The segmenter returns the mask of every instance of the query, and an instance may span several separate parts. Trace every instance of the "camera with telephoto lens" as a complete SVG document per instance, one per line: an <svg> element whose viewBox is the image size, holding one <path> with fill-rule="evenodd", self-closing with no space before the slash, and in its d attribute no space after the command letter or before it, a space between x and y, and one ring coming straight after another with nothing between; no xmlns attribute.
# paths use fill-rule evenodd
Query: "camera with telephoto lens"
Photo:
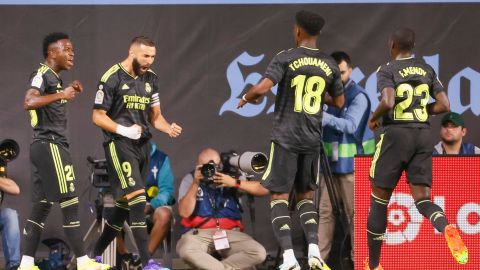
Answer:
<svg viewBox="0 0 480 270"><path fill-rule="evenodd" d="M97 188L106 188L110 187L110 183L108 177L107 167L107 163L106 159L96 159L88 155L87 160L90 164L91 170L90 176L89 178L92 185Z"/></svg>
<svg viewBox="0 0 480 270"><path fill-rule="evenodd" d="M249 175L259 174L263 173L266 169L268 164L268 159L266 155L261 152L257 152L247 151L239 155L234 151L221 153L222 169L224 173L232 175L238 175L242 173Z"/></svg>
<svg viewBox="0 0 480 270"><path fill-rule="evenodd" d="M6 167L7 167L7 163L15 159L18 155L20 151L20 148L18 144L15 140L10 139L6 139L0 142L0 176L7 176Z"/></svg>
<svg viewBox="0 0 480 270"><path fill-rule="evenodd" d="M266 155L260 152L252 152L248 151L243 153L239 155L234 151L220 153L221 163L218 167L212 160L202 166L200 170L206 184L213 184L213 177L217 171L227 174L233 177L238 177L243 174L250 175L262 173L266 170L268 163L268 159Z"/></svg>

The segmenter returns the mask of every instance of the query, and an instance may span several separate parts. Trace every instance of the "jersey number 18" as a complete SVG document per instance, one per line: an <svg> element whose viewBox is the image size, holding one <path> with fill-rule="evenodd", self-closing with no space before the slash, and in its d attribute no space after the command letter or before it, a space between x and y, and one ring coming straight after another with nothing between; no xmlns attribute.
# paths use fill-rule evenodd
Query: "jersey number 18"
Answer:
<svg viewBox="0 0 480 270"><path fill-rule="evenodd" d="M318 113L321 107L321 100L322 94L325 88L325 81L322 77L318 76L312 76L307 79L307 75L296 75L291 82L291 87L295 89L295 95L294 112L301 112L303 111L308 114L314 114Z"/></svg>

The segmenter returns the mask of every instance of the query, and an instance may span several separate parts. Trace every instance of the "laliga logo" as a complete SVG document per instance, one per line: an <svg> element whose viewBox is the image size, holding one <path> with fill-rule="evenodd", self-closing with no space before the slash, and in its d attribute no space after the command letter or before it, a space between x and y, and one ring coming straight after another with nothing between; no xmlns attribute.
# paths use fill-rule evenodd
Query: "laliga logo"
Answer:
<svg viewBox="0 0 480 270"><path fill-rule="evenodd" d="M402 193L394 193L390 200L389 206L388 221L395 228L400 228L400 230L391 231L387 228L385 236L385 242L390 245L398 245L408 241L409 242L414 240L420 231L421 224L423 221L423 217L417 210L411 195ZM402 208L397 206L401 206L407 209L406 213ZM405 214L409 214L406 217Z"/></svg>
<svg viewBox="0 0 480 270"><path fill-rule="evenodd" d="M418 211L410 194L400 193L394 193L391 198L389 205L388 221L389 223L385 236L385 242L389 245L399 245L408 242L414 241L420 231L422 223L425 222L429 223ZM459 229L465 234L480 234L480 204L471 202L467 202L457 210L456 223L454 217L450 217L449 221L456 224ZM434 202L443 209L445 209L445 197L441 196L434 197ZM440 233L432 228L436 234Z"/></svg>
<svg viewBox="0 0 480 270"><path fill-rule="evenodd" d="M260 81L264 70L261 70L262 74L255 72L250 73L245 76L242 72L241 66L246 67L251 67L256 65L264 59L264 54L257 56L252 56L246 52L243 52L228 65L226 73L227 80L230 87L230 98L220 107L219 116L228 110L244 117L253 117L259 115L264 112L267 104L267 97L263 98L261 104L246 104L243 109L239 110L236 106L240 100L243 92L249 85L253 85ZM476 90L480 88L480 73L470 67L466 67L451 77L445 86L448 90L447 92L450 102L451 110L461 114L469 109L476 116L480 116L480 91ZM365 88L371 102L373 111L378 105L380 93L377 90L376 71L367 76L362 71L359 67L355 67L352 73L351 78ZM438 54L431 56L424 56L423 58L435 71L438 75L440 66L439 62L440 56ZM465 104L461 99L461 92L468 91L469 95L470 104ZM275 105L271 105L265 112L267 114L272 113ZM271 90L275 96L277 92L277 86L274 86ZM470 87L464 90L461 86L463 83L470 86L464 86L463 88Z"/></svg>

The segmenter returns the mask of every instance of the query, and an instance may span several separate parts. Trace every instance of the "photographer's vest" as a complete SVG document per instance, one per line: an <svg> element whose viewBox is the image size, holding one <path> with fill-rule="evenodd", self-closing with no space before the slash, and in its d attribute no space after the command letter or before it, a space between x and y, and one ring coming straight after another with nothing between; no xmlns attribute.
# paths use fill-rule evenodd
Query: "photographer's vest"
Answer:
<svg viewBox="0 0 480 270"><path fill-rule="evenodd" d="M336 108L332 106L329 106L327 112L328 113L338 118L344 118L348 108L357 95L361 94L365 96L368 104L367 109L362 117L357 129L354 134L347 134L336 130L327 126L323 128L323 139L327 156L329 156L330 166L333 173L342 174L354 173L354 156L357 154L373 154L375 150L375 146L374 133L369 129L367 125L371 109L371 104L367 95L354 81L350 80L345 86L345 102L343 108ZM334 156L336 160L331 160Z"/></svg>
<svg viewBox="0 0 480 270"><path fill-rule="evenodd" d="M182 233L184 233L195 228L201 229L216 228L218 219L218 224L221 229L231 230L232 229L237 228L243 231L243 226L241 222L241 210L239 206L236 191L236 189L230 188L221 188L207 187L204 183L200 184L197 192L195 209L190 217L181 219Z"/></svg>

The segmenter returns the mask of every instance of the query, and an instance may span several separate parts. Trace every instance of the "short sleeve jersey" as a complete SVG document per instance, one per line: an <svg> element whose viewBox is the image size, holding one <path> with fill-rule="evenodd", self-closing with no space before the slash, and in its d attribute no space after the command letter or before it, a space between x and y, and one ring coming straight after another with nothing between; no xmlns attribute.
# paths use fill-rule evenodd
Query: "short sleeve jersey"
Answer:
<svg viewBox="0 0 480 270"><path fill-rule="evenodd" d="M31 119L31 125L33 129L33 140L48 140L68 145L67 132L67 112L66 108L67 100L59 100L37 109L29 110ZM38 90L41 96L44 96L57 93L63 91L62 81L57 73L48 66L44 64L41 64L37 71L32 73L30 77L28 89L34 89Z"/></svg>
<svg viewBox="0 0 480 270"><path fill-rule="evenodd" d="M299 47L278 53L273 59L265 72L264 77L269 79L278 86L275 103L274 118L271 139L290 151L302 153L317 152L320 145L321 135L321 125L325 92L329 93L333 98L343 94L343 87L338 66L332 58L316 49L312 49L304 47Z"/></svg>
<svg viewBox="0 0 480 270"><path fill-rule="evenodd" d="M127 72L120 64L116 64L109 69L101 78L97 90L94 103L94 109L101 109L106 111L108 116L114 121L119 124L127 127L136 124L142 127L142 133L141 138L146 139L151 138L151 134L149 130L148 120L150 107L159 106L160 103L158 91L158 77L153 71L149 70L141 76L134 77ZM108 132L104 130L104 134L107 141L113 139L123 137L117 134Z"/></svg>
<svg viewBox="0 0 480 270"><path fill-rule="evenodd" d="M413 127L429 127L429 117L426 107L429 101L430 97L434 97L440 92L445 90L432 67L423 60L424 59L411 58L395 60L379 67L377 74L377 87L381 93L386 87L395 89L395 107L383 116L383 125L393 125L391 124Z"/></svg>

